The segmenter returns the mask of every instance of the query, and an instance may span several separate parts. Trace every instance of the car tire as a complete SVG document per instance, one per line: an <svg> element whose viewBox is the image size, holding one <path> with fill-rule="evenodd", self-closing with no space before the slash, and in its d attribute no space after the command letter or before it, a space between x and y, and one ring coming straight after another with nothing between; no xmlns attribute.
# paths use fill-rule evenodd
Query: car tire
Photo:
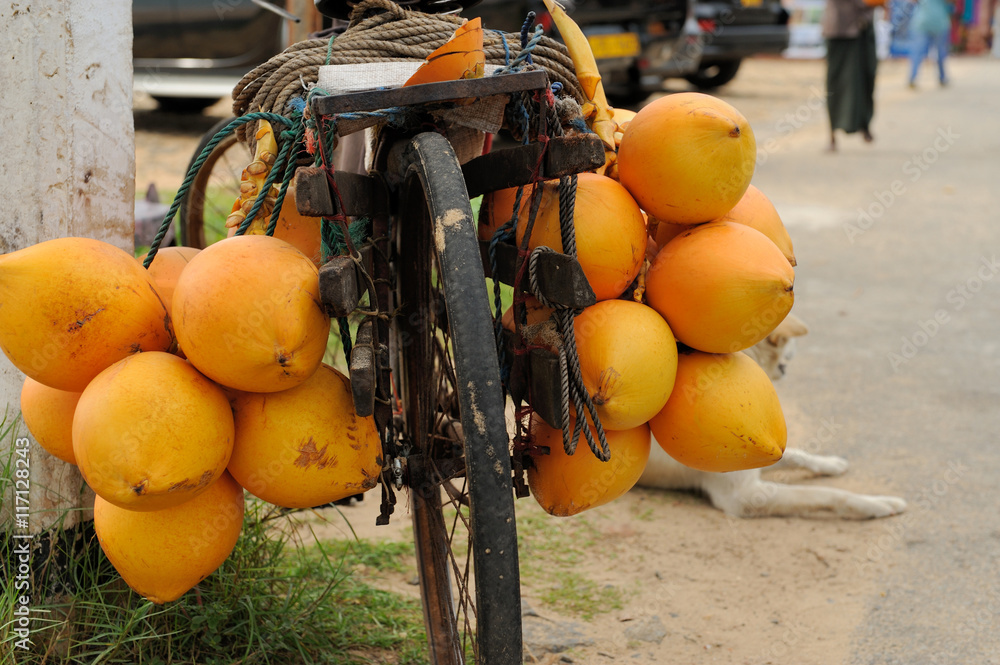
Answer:
<svg viewBox="0 0 1000 665"><path fill-rule="evenodd" d="M736 75L741 64L741 59L727 61L701 66L698 71L685 77L687 81L699 88L704 89L710 89L719 87L731 81Z"/></svg>
<svg viewBox="0 0 1000 665"><path fill-rule="evenodd" d="M200 113L220 100L219 99L196 97L179 97L153 96L154 100L158 103L160 110L168 112L179 113Z"/></svg>

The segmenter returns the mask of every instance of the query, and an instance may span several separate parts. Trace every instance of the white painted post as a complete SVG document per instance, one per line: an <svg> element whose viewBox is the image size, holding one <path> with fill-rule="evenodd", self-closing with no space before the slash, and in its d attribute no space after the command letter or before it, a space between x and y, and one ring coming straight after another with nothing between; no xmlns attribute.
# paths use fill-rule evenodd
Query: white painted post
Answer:
<svg viewBox="0 0 1000 665"><path fill-rule="evenodd" d="M0 19L4 36L0 49L0 180L3 184L3 212L0 216L0 254L56 237L85 236L100 239L132 252L134 227L134 130L132 112L132 35L131 2L124 0L0 0ZM51 456L32 441L30 452L30 530L35 534L55 524L65 510L71 510L62 526L69 527L83 519L84 485L76 468ZM0 353L0 410L5 406L8 418L18 414L22 375ZM12 441L1 441L0 453L4 453ZM10 515L2 515L0 522L7 525Z"/></svg>

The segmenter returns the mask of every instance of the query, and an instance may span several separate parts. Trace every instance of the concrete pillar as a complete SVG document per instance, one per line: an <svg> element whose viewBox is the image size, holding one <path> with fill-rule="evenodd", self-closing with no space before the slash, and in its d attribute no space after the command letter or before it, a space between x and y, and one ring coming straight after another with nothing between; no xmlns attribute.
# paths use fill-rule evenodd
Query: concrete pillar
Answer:
<svg viewBox="0 0 1000 665"><path fill-rule="evenodd" d="M87 236L133 251L135 154L132 109L132 37L131 2L124 0L0 0L0 19L4 36L0 49L0 119L0 182L4 182L4 204L0 222L0 254L56 237ZM35 534L55 524L68 509L64 526L71 526L86 516L75 508L86 504L85 487L76 468L50 456L33 441L30 448L30 531ZM19 397L23 377L0 353L0 408L5 407L8 418L19 414ZM12 440L0 441L0 453L5 457ZM0 523L7 524L10 516L0 514ZM9 497L4 497L4 506L12 503Z"/></svg>

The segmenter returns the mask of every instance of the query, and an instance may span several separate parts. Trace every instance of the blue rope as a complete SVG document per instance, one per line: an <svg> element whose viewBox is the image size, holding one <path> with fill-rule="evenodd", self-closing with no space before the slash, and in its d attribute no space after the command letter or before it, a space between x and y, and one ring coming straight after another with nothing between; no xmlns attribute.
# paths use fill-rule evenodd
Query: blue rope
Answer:
<svg viewBox="0 0 1000 665"><path fill-rule="evenodd" d="M531 38L521 49L513 61L509 61L503 68L497 70L493 75L499 75L511 73L517 71L525 64L531 64L531 53L544 36L544 31L541 25L536 25ZM506 42L504 42L505 50L507 47Z"/></svg>
<svg viewBox="0 0 1000 665"><path fill-rule="evenodd" d="M532 23L533 23L536 15L534 11L529 11L526 16L525 20L522 25L520 32L521 49L524 50L527 45L528 39L528 32ZM530 51L526 57L527 64L532 64Z"/></svg>
<svg viewBox="0 0 1000 665"><path fill-rule="evenodd" d="M496 33L499 37L501 41L502 45L504 49L504 62L505 66L509 66L511 54L509 45L506 38L506 34L500 30L491 29L490 31Z"/></svg>
<svg viewBox="0 0 1000 665"><path fill-rule="evenodd" d="M494 285L494 305L495 315L494 324L499 366L500 364L502 386L508 386L511 369L510 364L506 362L506 350L503 340L501 288L499 280L495 277L497 269L496 252L496 246L501 242L507 242L513 240L516 236L516 226L519 215L524 186L519 186L516 192L512 215L510 219L502 225L498 227L491 238L489 246L489 255Z"/></svg>

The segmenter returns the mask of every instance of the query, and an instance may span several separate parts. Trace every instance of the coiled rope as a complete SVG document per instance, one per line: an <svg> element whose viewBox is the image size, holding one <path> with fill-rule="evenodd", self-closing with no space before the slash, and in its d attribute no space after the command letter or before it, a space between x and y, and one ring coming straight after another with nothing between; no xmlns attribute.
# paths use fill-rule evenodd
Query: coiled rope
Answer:
<svg viewBox="0 0 1000 665"><path fill-rule="evenodd" d="M286 107L293 98L305 96L307 88L316 83L320 66L327 64L352 64L405 61L422 61L434 50L449 40L464 20L458 16L430 14L404 9L390 0L364 0L353 9L350 26L336 38L308 40L294 44L246 74L233 90L233 112L238 118L251 111L286 113ZM565 46L549 37L539 35L530 52L532 65L547 72L551 81L560 85L564 95L570 95L582 104L584 96ZM511 50L508 43L520 44L520 34L488 30L484 31L484 50L487 64L511 66ZM254 126L242 126L237 133L242 142L251 144Z"/></svg>

